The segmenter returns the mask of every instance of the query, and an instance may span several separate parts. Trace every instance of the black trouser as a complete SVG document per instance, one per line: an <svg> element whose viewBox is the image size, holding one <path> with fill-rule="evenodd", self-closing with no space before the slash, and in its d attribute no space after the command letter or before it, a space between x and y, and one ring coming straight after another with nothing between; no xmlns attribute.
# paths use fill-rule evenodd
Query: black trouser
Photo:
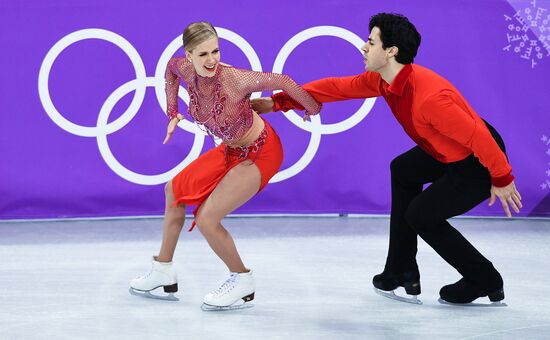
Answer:
<svg viewBox="0 0 550 340"><path fill-rule="evenodd" d="M502 278L490 262L458 231L449 224L446 220L452 217L466 213L483 201L490 197L491 182L489 172L473 154L461 161L445 164L437 161L417 146L392 160L391 166L391 180L392 200L390 224L390 241L387 261L385 270L395 274L407 271L416 271L417 234L436 251L441 257L458 271L461 275L481 288L493 291L502 287ZM500 148L504 151L504 143L494 128L486 124ZM423 186L427 183L433 183L424 190Z"/></svg>

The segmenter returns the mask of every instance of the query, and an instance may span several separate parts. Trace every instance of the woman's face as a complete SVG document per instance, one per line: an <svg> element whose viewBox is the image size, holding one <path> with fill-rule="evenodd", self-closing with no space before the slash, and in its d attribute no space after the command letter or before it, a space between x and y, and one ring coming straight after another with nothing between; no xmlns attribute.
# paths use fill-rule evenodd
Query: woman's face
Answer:
<svg viewBox="0 0 550 340"><path fill-rule="evenodd" d="M201 76L206 77L211 77L215 75L216 70L219 65L220 57L220 53L218 41L217 37L213 36L213 37L205 41L198 45L190 52L186 51L186 56L192 63L195 68L196 72Z"/></svg>

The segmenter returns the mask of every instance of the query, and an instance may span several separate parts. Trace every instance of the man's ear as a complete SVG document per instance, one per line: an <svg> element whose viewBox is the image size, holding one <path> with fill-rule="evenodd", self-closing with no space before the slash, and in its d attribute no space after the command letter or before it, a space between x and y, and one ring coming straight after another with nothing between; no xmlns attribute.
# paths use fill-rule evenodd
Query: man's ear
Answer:
<svg viewBox="0 0 550 340"><path fill-rule="evenodd" d="M388 56L391 57L396 57L394 56L398 55L398 47L394 46L393 46L388 49Z"/></svg>

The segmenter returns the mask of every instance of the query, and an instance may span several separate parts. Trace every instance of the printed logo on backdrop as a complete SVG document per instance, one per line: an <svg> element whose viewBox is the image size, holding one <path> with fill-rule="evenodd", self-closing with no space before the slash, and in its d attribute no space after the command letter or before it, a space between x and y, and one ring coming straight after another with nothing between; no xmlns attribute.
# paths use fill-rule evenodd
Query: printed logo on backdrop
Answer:
<svg viewBox="0 0 550 340"><path fill-rule="evenodd" d="M540 184L541 190L550 190L550 162L547 162L546 169L545 174L546 172L546 177L544 181ZM550 139L547 135L543 135L541 139L541 141L546 145L547 149L545 153L550 157Z"/></svg>
<svg viewBox="0 0 550 340"><path fill-rule="evenodd" d="M534 205L534 207L527 216L531 217L535 217L542 216L550 217L550 162L550 158L545 158L548 159L545 161L546 165L544 167L546 170L541 184L540 185L541 193L543 196L538 203ZM550 137L544 134L540 139L543 144L543 148L545 149L545 154L550 157Z"/></svg>
<svg viewBox="0 0 550 340"><path fill-rule="evenodd" d="M111 31L100 29L83 29L67 35L54 44L45 56L39 72L38 87L40 100L48 116L62 129L72 134L84 137L95 137L102 157L111 170L121 177L130 182L143 185L155 185L167 182L186 166L200 155L206 134L192 122L183 119L177 126L195 135L193 145L189 153L176 167L161 174L153 175L139 174L128 169L119 162L111 151L108 143L107 136L123 128L134 118L142 105L147 87L154 87L158 103L166 115L166 99L164 89L164 76L166 65L175 52L181 48L181 37L176 37L166 48L161 55L157 64L154 76L147 76L144 64L137 50L123 37ZM117 46L129 57L135 72L135 78L121 85L107 97L98 114L96 126L91 127L78 125L66 119L57 109L49 94L49 75L54 62L63 50L73 44L86 39L98 39L107 41ZM311 121L303 122L301 117L291 110L284 112L285 117L298 127L311 133L310 141L302 157L294 164L288 168L280 171L269 182L279 182L294 176L306 168L316 154L323 134L336 134L352 128L365 118L372 108L376 99L368 98L352 116L340 122L329 124L321 124L321 115L312 116ZM350 43L361 53L361 48L364 43L359 36L343 28L332 26L317 26L305 30L292 37L280 50L273 65L272 72L283 73L284 64L294 49L304 42L315 37L328 36L340 38ZM220 39L225 39L236 45L245 55L254 71L262 71L261 62L252 46L238 34L224 28L216 27ZM134 96L129 106L123 114L112 122L108 122L110 113L120 99L134 91ZM180 87L179 96L188 106L189 96L185 89ZM258 98L260 93L254 93L251 98Z"/></svg>
<svg viewBox="0 0 550 340"><path fill-rule="evenodd" d="M547 8L539 7L536 0L528 2L521 2L522 6L516 7L516 12L513 16L504 15L505 21L507 25L507 44L503 50L514 54L523 59L528 60L532 69L543 59L550 57L550 13ZM518 2L513 3L518 5Z"/></svg>

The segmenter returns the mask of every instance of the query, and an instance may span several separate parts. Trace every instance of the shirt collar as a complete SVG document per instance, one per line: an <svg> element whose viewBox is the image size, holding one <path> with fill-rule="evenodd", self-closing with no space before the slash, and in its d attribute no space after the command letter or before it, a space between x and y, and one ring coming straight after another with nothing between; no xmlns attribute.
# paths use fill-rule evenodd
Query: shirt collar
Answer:
<svg viewBox="0 0 550 340"><path fill-rule="evenodd" d="M388 91L396 95L401 96L403 92L404 87L411 72L412 72L412 68L411 64L406 64L400 71L396 76L388 88Z"/></svg>

